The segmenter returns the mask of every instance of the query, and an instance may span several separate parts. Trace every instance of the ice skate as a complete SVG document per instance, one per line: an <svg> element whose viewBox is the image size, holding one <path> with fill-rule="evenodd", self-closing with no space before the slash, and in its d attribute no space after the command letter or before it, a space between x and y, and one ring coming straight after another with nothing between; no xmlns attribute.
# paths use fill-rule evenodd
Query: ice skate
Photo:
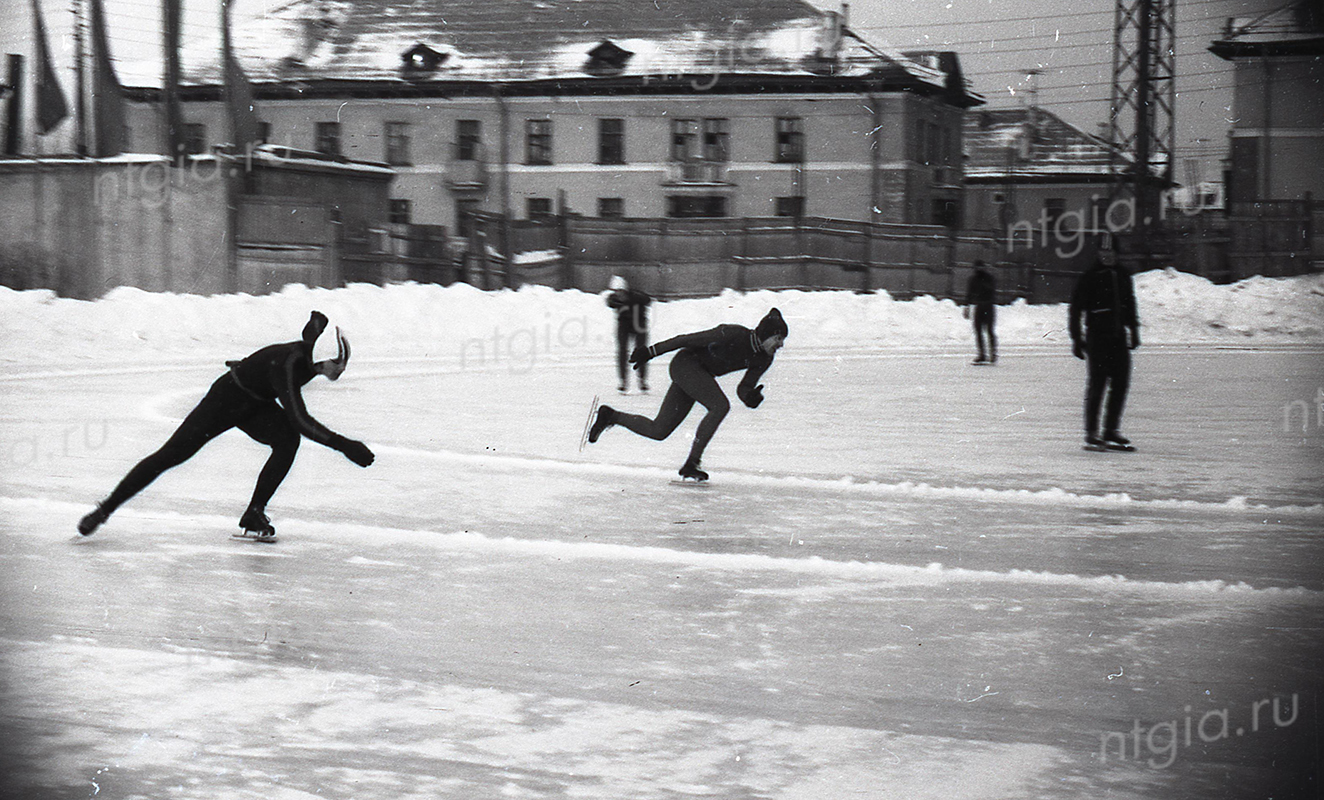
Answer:
<svg viewBox="0 0 1324 800"><path fill-rule="evenodd" d="M588 434L587 442L591 443L595 443L603 432L615 424L615 419L616 411L610 406L603 405L598 408L596 418Z"/></svg>
<svg viewBox="0 0 1324 800"><path fill-rule="evenodd" d="M232 533L232 538L260 542L276 542L276 532L270 521L263 512L250 508L244 514L239 522L240 532Z"/></svg>
<svg viewBox="0 0 1324 800"><path fill-rule="evenodd" d="M1086 435L1083 449L1089 451L1100 452L1107 449L1105 441L1096 434L1091 433Z"/></svg>
<svg viewBox="0 0 1324 800"><path fill-rule="evenodd" d="M709 477L707 473L699 468L698 462L691 461L687 461L678 471L681 478L686 481L702 482L707 481Z"/></svg>
<svg viewBox="0 0 1324 800"><path fill-rule="evenodd" d="M89 536L108 519L108 515L99 503L96 508L84 516L78 524L78 532L83 536Z"/></svg>
<svg viewBox="0 0 1324 800"><path fill-rule="evenodd" d="M1104 434L1103 439L1103 444L1107 449L1128 452L1134 452L1135 448L1128 439L1117 432L1113 431Z"/></svg>

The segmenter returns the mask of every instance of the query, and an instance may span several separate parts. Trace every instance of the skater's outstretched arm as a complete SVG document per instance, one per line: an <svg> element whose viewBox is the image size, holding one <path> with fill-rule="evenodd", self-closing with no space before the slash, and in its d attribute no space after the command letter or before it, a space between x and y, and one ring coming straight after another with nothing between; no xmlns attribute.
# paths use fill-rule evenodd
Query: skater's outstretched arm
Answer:
<svg viewBox="0 0 1324 800"><path fill-rule="evenodd" d="M708 330L676 336L646 347L637 348L630 356L630 361L637 366L646 361L670 351L687 348L702 347L721 341L723 337L722 325Z"/></svg>
<svg viewBox="0 0 1324 800"><path fill-rule="evenodd" d="M277 382L277 397L282 408L300 434L318 443L338 451L360 466L365 467L373 463L375 456L362 442L345 437L330 430L314 418L307 410L301 396L300 385L295 376L296 364L300 357L298 353L291 353L283 364L282 379Z"/></svg>

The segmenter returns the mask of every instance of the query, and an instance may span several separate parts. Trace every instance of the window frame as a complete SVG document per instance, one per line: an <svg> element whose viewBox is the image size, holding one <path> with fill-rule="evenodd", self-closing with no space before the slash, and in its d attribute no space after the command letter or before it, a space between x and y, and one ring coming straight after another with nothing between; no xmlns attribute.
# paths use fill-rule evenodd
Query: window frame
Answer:
<svg viewBox="0 0 1324 800"><path fill-rule="evenodd" d="M384 162L393 166L412 166L410 150L410 122L395 120L383 121L384 155Z"/></svg>
<svg viewBox="0 0 1324 800"><path fill-rule="evenodd" d="M314 150L325 155L338 157L343 155L342 148L342 128L339 122L331 121L315 122ZM332 147L325 147L326 143L330 143Z"/></svg>
<svg viewBox="0 0 1324 800"><path fill-rule="evenodd" d="M553 132L552 119L545 117L540 118L528 119L525 122L525 164L533 166L544 166L553 164Z"/></svg>
<svg viewBox="0 0 1324 800"><path fill-rule="evenodd" d="M774 163L804 163L805 159L804 117L781 116L774 119Z"/></svg>
<svg viewBox="0 0 1324 800"><path fill-rule="evenodd" d="M626 163L625 156L625 142L626 120L622 118L598 118L598 164L605 165L622 165ZM608 130L613 127L617 130Z"/></svg>

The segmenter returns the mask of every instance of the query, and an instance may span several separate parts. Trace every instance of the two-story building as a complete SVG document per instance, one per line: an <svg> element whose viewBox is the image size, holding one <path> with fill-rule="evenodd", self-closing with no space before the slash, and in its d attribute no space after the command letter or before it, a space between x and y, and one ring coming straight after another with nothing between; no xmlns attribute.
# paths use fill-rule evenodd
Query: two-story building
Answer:
<svg viewBox="0 0 1324 800"><path fill-rule="evenodd" d="M1228 19L1222 37L1210 46L1210 52L1234 64L1233 124L1231 134L1227 200L1233 204L1272 201L1301 201L1310 192L1316 200L1324 199L1324 12L1318 2L1294 2L1265 15Z"/></svg>
<svg viewBox="0 0 1324 800"><path fill-rule="evenodd" d="M479 210L529 219L565 211L596 217L670 217L807 215L897 223L961 224L961 123L965 110L983 101L967 87L954 53L898 53L866 41L849 29L843 13L824 13L799 0L666 0L458 0L439 2L297 0L266 16L234 22L235 56L252 83L264 141L393 166L392 221L463 227L466 211ZM228 140L219 49L211 43L184 51L182 99L192 150L203 151ZM164 147L160 89L139 86L131 122L134 148Z"/></svg>

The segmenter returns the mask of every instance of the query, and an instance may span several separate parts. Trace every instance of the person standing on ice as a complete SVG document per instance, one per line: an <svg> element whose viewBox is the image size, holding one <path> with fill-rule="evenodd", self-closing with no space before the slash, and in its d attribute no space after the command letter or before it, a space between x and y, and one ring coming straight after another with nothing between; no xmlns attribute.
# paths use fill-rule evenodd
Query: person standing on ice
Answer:
<svg viewBox="0 0 1324 800"><path fill-rule="evenodd" d="M971 319L973 310L973 324L977 347L977 357L973 363L978 364L992 364L997 362L997 341L995 332L996 294L996 278L986 269L983 261L976 259L973 264L975 269L967 285L966 300L964 315L966 319Z"/></svg>
<svg viewBox="0 0 1324 800"><path fill-rule="evenodd" d="M613 275L609 284L610 292L606 299L607 305L617 313L617 364L619 380L618 392L626 393L628 389L628 355L632 352L631 343L635 350L648 347L648 308L652 302L651 297L643 292L630 288L625 278ZM639 368L639 385L642 392L648 392L647 364Z"/></svg>
<svg viewBox="0 0 1324 800"><path fill-rule="evenodd" d="M772 364L775 353L781 348L788 333L788 327L779 310L773 307L753 330L740 325L724 324L708 330L677 336L651 346L637 348L629 358L639 370L650 360L668 351L679 350L670 363L671 384L654 418L624 413L605 405L600 407L588 435L588 442L596 442L604 431L614 425L620 425L637 434L656 440L664 440L681 424L697 401L708 411L697 429L689 455L679 471L680 477L700 481L709 477L699 466L705 448L731 407L715 377L741 369L747 370L737 388L737 397L750 408L757 408L763 400L763 385L757 382Z"/></svg>
<svg viewBox="0 0 1324 800"><path fill-rule="evenodd" d="M199 404L190 412L166 443L130 470L111 494L80 520L78 530L84 537L92 534L119 507L165 472L189 459L212 439L235 426L258 442L273 449L261 471L250 504L238 523L245 533L236 536L272 541L276 533L265 513L265 507L293 464L302 436L336 450L361 467L372 465L375 456L365 444L334 433L313 418L305 408L300 389L319 374L333 381L340 377L350 357L349 343L336 329L337 356L331 360L313 361L314 344L329 322L326 316L314 310L298 341L267 346L239 361L226 362L230 370L216 380Z"/></svg>
<svg viewBox="0 0 1324 800"><path fill-rule="evenodd" d="M1118 262L1116 250L1100 249L1095 265L1078 278L1069 307L1069 329L1075 357L1087 361L1088 373L1084 407L1085 442L1088 448L1131 449L1129 440L1121 434L1119 429L1129 387L1131 370L1131 351L1140 345L1139 324L1132 278ZM1101 438L1099 434L1099 418L1105 392L1107 399Z"/></svg>

